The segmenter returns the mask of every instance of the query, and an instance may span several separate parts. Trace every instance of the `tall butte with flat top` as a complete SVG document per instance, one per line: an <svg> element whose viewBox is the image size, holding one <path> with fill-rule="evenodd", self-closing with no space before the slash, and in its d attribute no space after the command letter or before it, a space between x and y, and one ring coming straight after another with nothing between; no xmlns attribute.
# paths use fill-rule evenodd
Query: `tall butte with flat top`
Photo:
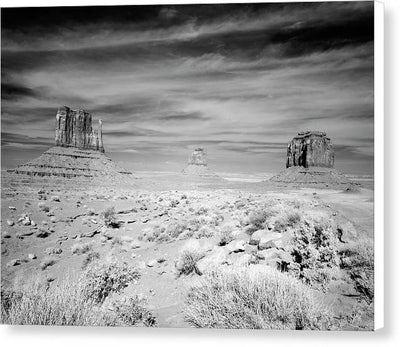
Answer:
<svg viewBox="0 0 400 347"><path fill-rule="evenodd" d="M334 169L334 149L330 139L327 137L325 132L317 131L301 131L288 143L286 157L286 169L277 175L272 177L271 181L286 183L315 184L322 183L326 185L333 184L346 184L350 183L346 176Z"/></svg>
<svg viewBox="0 0 400 347"><path fill-rule="evenodd" d="M59 107L56 117L55 142L55 146L70 147L74 147L82 149L90 149L97 150L104 153L102 134L102 120L98 120L98 127L97 131L92 128L92 115L84 110L80 109L74 110L66 106Z"/></svg>
<svg viewBox="0 0 400 347"><path fill-rule="evenodd" d="M181 172L185 175L192 176L206 177L211 178L218 178L220 177L210 170L207 164L206 157L206 153L203 148L199 147L194 150L189 156L188 161L188 166Z"/></svg>
<svg viewBox="0 0 400 347"><path fill-rule="evenodd" d="M102 182L107 182L111 181L118 182L126 181L123 177L132 173L118 166L108 157L104 154L104 150L102 134L102 121L98 120L98 129L93 129L92 124L92 115L88 112L82 109L72 109L66 106L59 108L56 115L55 134L55 146L49 149L36 159L22 165L11 171L17 174L22 174L43 177L52 176L70 178L101 178Z"/></svg>

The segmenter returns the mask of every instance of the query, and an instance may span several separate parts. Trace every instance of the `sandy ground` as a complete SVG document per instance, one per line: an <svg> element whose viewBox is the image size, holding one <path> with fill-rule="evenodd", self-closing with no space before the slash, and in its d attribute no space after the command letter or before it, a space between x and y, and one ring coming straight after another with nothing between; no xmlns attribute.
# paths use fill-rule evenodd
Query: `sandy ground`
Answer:
<svg viewBox="0 0 400 347"><path fill-rule="evenodd" d="M373 190L370 184L361 184L354 192L347 192L342 189L288 187L284 188L264 182L254 182L190 179L177 175L137 176L133 186L110 187L80 182L26 178L22 176L17 178L3 173L1 197L2 254L1 261L2 283L7 286L17 278L27 278L33 275L43 276L55 282L80 273L84 255L73 255L70 247L79 242L90 242L94 251L99 252L101 259L115 258L134 264L140 269L141 277L137 282L130 285L126 290L143 296L157 319L158 327L186 327L181 310L188 287L196 280L196 276L177 276L175 265L178 253L186 240L177 240L173 242L158 243L141 240L140 235L145 228L168 223L204 206L221 214L225 223L233 222L237 216L227 207L242 199L256 203L267 199L290 200L317 206L353 223L360 235L373 238ZM113 236L107 241L103 241L101 212L110 207L114 207L121 227L108 230ZM40 268L41 260L54 250L62 253L54 255L58 262L44 270ZM353 298L335 293L329 298L334 305L347 305ZM33 223L24 226L17 220L25 213ZM218 236L200 239L201 244L215 244ZM47 205L51 212L41 211L40 203ZM40 231L48 231L48 237L37 237ZM11 264L14 259L24 260L19 266ZM172 206L171 201L179 201L178 206ZM37 258L29 260L29 254L34 254Z"/></svg>

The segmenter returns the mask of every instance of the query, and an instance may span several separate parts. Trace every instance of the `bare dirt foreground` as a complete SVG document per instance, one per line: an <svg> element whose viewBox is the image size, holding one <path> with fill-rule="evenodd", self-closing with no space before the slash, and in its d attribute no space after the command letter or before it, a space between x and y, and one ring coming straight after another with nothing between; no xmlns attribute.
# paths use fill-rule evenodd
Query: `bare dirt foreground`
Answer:
<svg viewBox="0 0 400 347"><path fill-rule="evenodd" d="M168 327L268 328L373 330L373 188L360 186L353 190L318 188L283 188L268 182L248 183L206 180L192 181L177 175L153 179L137 177L131 186L105 186L101 183L62 179L43 179L3 173L1 195L2 293L18 292L18 287L34 279L47 285L47 292L68 281L79 281L103 270L95 264L125 263L136 271L124 285L116 286L99 301L98 309L120 313L118 325L140 325ZM290 310L283 288L273 290L266 300L278 292L283 295L274 313L250 285L260 283L268 290L261 274L270 274L280 284L288 282L287 290L302 298L308 295L319 305L307 324L285 317L283 310ZM127 298L134 298L145 310L138 313L136 319L124 319L117 306ZM37 321L5 320L2 301L3 321L24 324L42 324ZM235 283L235 270L242 276L242 283ZM307 314L316 308L308 302ZM215 269L225 269L224 275L216 274Z"/></svg>

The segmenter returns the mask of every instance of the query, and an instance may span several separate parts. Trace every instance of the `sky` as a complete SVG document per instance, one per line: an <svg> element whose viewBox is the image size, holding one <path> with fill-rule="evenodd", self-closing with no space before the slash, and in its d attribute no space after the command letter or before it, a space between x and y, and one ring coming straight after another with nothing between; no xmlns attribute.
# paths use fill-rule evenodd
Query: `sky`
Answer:
<svg viewBox="0 0 400 347"><path fill-rule="evenodd" d="M64 105L89 111L95 119L103 119L103 137L106 154L130 171L180 171L186 166L188 155L196 147L205 147L210 168L218 172L256 173L277 172L285 168L287 143L301 130L325 131L335 147L335 168L346 173L373 174L373 125L374 121L373 94L373 2L344 2L155 6L71 7L1 9L1 139L2 169L9 169L38 156L54 144L55 115L58 107Z"/></svg>

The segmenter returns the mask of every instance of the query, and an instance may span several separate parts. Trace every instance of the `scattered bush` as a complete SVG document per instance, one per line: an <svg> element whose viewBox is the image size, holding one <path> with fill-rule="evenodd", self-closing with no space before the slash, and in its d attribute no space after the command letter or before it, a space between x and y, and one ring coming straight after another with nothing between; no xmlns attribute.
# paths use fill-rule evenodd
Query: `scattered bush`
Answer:
<svg viewBox="0 0 400 347"><path fill-rule="evenodd" d="M41 269L44 270L53 265L56 263L58 259L52 256L48 256L48 257L43 258L42 262L40 264Z"/></svg>
<svg viewBox="0 0 400 347"><path fill-rule="evenodd" d="M156 319L154 315L147 309L145 305L145 301L137 296L134 297L126 298L120 300L116 300L112 302L112 310L116 316L112 320L112 325L125 326L134 326L139 324L143 324L145 326L156 326Z"/></svg>
<svg viewBox="0 0 400 347"><path fill-rule="evenodd" d="M139 300L136 296L132 298L127 298L122 302L116 302L113 306L112 310L106 309L85 295L85 281L75 281L68 279L56 285L51 285L38 279L32 279L27 284L19 285L15 288L2 289L1 312L1 323L5 324L20 325L65 325L88 326L117 326L124 325L135 326L139 325L152 326L156 323L153 315L146 309L144 300Z"/></svg>
<svg viewBox="0 0 400 347"><path fill-rule="evenodd" d="M77 255L79 255L87 253L91 251L93 246L94 245L90 242L86 243L77 243L72 246L71 249L72 254Z"/></svg>
<svg viewBox="0 0 400 347"><path fill-rule="evenodd" d="M224 246L228 244L232 241L233 241L235 237L234 236L232 230L229 226L226 226L222 228L221 232L221 236L219 241L219 245L222 246Z"/></svg>
<svg viewBox="0 0 400 347"><path fill-rule="evenodd" d="M88 267L87 271L82 276L82 280L85 284L83 289L85 298L92 300L97 303L101 303L112 293L118 293L128 285L132 281L139 278L139 274L137 270L129 266L125 263L110 262L112 263L102 264L95 263Z"/></svg>
<svg viewBox="0 0 400 347"><path fill-rule="evenodd" d="M86 269L88 265L97 260L100 259L100 255L99 253L94 251L91 251L87 253L86 256L83 261L82 264L81 268L84 269Z"/></svg>
<svg viewBox="0 0 400 347"><path fill-rule="evenodd" d="M109 207L104 211L102 212L102 216L104 223L107 227L117 228L119 227L119 223L117 222L116 217L115 208L113 207Z"/></svg>
<svg viewBox="0 0 400 347"><path fill-rule="evenodd" d="M200 285L196 285L190 289L185 302L185 320L192 326L202 328L264 329L330 329L329 318L331 314L328 308L320 304L314 299L312 290L295 279L270 268L255 266L245 268L225 268L215 269L205 274L200 281Z"/></svg>
<svg viewBox="0 0 400 347"><path fill-rule="evenodd" d="M369 240L364 240L356 244L351 244L347 246L340 251L341 261L341 267L347 270L355 284L357 290L368 303L373 302L374 294L374 251L372 242Z"/></svg>
<svg viewBox="0 0 400 347"><path fill-rule="evenodd" d="M331 219L322 217L320 218L313 218L307 219L298 227L293 230L293 237L291 242L290 251L293 258L294 262L289 265L289 271L306 283L313 286L321 289L325 289L327 285L339 268L338 245L337 237Z"/></svg>
<svg viewBox="0 0 400 347"><path fill-rule="evenodd" d="M204 253L200 246L197 242L188 242L183 248L180 252L177 260L175 266L177 270L178 276L185 275L189 275L193 273L201 274L197 266L197 262L204 257Z"/></svg>

